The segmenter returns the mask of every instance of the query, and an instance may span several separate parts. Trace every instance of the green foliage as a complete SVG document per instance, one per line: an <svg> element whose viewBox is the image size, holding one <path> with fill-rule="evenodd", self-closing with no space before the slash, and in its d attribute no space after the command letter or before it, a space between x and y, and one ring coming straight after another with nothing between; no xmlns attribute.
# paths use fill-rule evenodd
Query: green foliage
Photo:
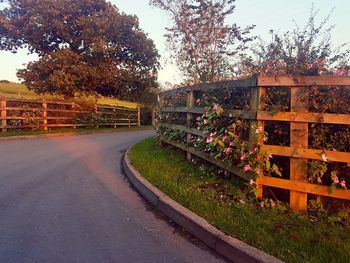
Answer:
<svg viewBox="0 0 350 263"><path fill-rule="evenodd" d="M197 118L197 129L203 131L204 137L191 135L188 139L185 132L170 128L160 127L158 131L161 136L193 147L198 150L208 153L215 158L221 160L229 165L233 165L240 168L244 172L251 174L251 178L255 178L261 176L274 176L272 175L282 176L280 169L275 163L271 163L272 154L261 150L261 143L249 145L241 139L246 130L249 129L249 124L244 120L230 118L226 119L222 116L224 110L216 98L204 94L202 98L197 100L197 104L205 109L204 115ZM261 126L256 131L259 141L267 141L267 133L261 132Z"/></svg>
<svg viewBox="0 0 350 263"><path fill-rule="evenodd" d="M158 54L154 44L140 28L137 17L127 15L118 11L116 7L104 0L64 0L60 1L52 0L41 0L33 2L32 0L9 0L9 7L0 11L0 49L16 52L19 48L28 47L30 52L39 54L39 61L31 62L26 68L19 71L18 76L23 79L28 88L38 93L60 93L67 97L73 97L75 92L117 96L121 98L137 99L149 88L154 86L158 67Z"/></svg>
<svg viewBox="0 0 350 263"><path fill-rule="evenodd" d="M287 75L291 76L306 75L323 75L327 74L336 75L349 75L350 49L348 44L343 44L335 48L332 42L332 35L333 25L329 25L330 15L317 24L318 16L317 18L318 11L312 7L309 18L304 27L295 26L292 30L281 33L273 30L270 31L271 36L271 40L266 42L260 38L252 47L252 53L254 54L249 56L245 54L241 57L240 66L236 76L245 77L257 74L270 76Z"/></svg>

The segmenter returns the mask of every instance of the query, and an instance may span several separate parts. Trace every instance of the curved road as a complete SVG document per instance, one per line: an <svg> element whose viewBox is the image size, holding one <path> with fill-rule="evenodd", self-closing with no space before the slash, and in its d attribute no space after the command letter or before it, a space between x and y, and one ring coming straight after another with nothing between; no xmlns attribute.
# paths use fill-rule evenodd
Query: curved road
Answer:
<svg viewBox="0 0 350 263"><path fill-rule="evenodd" d="M213 254L191 243L166 222L151 211L136 192L130 188L121 172L120 163L123 152L135 142L153 134L152 130L114 133L39 139L8 141L0 141L0 262L60 262L98 263L107 262L140 262L145 263L167 262L224 262Z"/></svg>

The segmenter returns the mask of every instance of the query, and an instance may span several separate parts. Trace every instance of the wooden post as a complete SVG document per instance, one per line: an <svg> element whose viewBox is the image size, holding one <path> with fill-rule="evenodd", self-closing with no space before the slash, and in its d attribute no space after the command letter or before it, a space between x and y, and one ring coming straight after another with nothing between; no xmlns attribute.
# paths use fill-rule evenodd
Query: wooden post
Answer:
<svg viewBox="0 0 350 263"><path fill-rule="evenodd" d="M1 131L3 132L7 132L7 118L6 103L6 99L5 97L1 97Z"/></svg>
<svg viewBox="0 0 350 263"><path fill-rule="evenodd" d="M193 108L194 104L194 92L192 91L190 91L186 93L186 97L187 107L189 109ZM190 128L193 118L193 114L191 113L187 113L187 127ZM192 161L192 157L191 153L187 152L187 159L188 161ZM187 140L188 144L190 142L191 134L188 133L187 136Z"/></svg>
<svg viewBox="0 0 350 263"><path fill-rule="evenodd" d="M300 123L290 122L290 146L295 147L308 148L308 123ZM308 163L306 159L294 158L290 158L290 181L296 181L307 182L306 178L307 170L307 165ZM291 112L307 112L308 110L306 106L300 99L300 94L306 94L308 88L304 87L291 87ZM292 210L301 212L305 212L307 209L307 193L295 191L290 191L290 206Z"/></svg>
<svg viewBox="0 0 350 263"><path fill-rule="evenodd" d="M250 91L251 95L250 102L250 110L259 111L259 110L263 110L265 107L265 101L264 97L266 94L266 88L264 87L252 87ZM257 113L255 116L255 120L250 120L250 124L249 141L253 144L262 144L264 143L263 139L264 131L264 121L260 121L256 120L257 116ZM258 190L256 196L257 198L261 198L263 195L263 186L261 185L257 185Z"/></svg>
<svg viewBox="0 0 350 263"><path fill-rule="evenodd" d="M43 127L44 131L47 131L48 130L47 115L47 101L46 103L43 99L42 108L43 106L43 111L42 115L43 119Z"/></svg>
<svg viewBox="0 0 350 263"><path fill-rule="evenodd" d="M158 108L157 106L158 111L158 115L155 117L157 118L156 121L156 125L159 125L161 122L162 113L161 111L164 106L165 108L165 101L163 97L159 95L158 96Z"/></svg>
<svg viewBox="0 0 350 263"><path fill-rule="evenodd" d="M75 110L76 112L76 107L75 102L72 102L72 106L71 104L73 115L73 129L76 129L77 125L76 127L76 114Z"/></svg>
<svg viewBox="0 0 350 263"><path fill-rule="evenodd" d="M138 127L142 126L141 125L141 116L140 107L137 107L138 113Z"/></svg>
<svg viewBox="0 0 350 263"><path fill-rule="evenodd" d="M152 108L152 126L155 127L156 125L156 108L154 108L156 107Z"/></svg>
<svg viewBox="0 0 350 263"><path fill-rule="evenodd" d="M95 105L95 112L96 118L95 119L96 121L95 128L99 128L98 121L99 121L98 112L98 107L96 103Z"/></svg>
<svg viewBox="0 0 350 263"><path fill-rule="evenodd" d="M116 121L117 123L116 116L117 113L115 108L113 108L114 115L113 116L113 120L114 124ZM112 126L115 128L117 128L117 125Z"/></svg>
<svg viewBox="0 0 350 263"><path fill-rule="evenodd" d="M165 103L164 98L160 95L158 93L157 97L158 101L158 110L159 110L156 122L157 127L155 128L159 128L158 127L161 122L161 119L162 115L161 110L165 105ZM159 141L159 145L162 147L164 147L167 145L160 139Z"/></svg>

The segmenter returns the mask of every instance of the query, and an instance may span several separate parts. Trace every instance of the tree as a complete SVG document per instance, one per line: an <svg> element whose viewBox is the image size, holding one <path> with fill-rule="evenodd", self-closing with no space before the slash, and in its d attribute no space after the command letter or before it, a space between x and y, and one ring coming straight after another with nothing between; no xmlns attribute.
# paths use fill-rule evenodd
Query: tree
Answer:
<svg viewBox="0 0 350 263"><path fill-rule="evenodd" d="M159 65L158 60L159 56L154 44L140 28L137 17L122 13L114 6L104 0L8 0L9 7L0 11L0 49L15 52L20 48L28 48L31 53L39 54L39 60L28 64L27 68L18 71L18 76L23 79L28 88L39 93L60 93L66 96L73 96L75 92L97 93L99 94L117 96L121 98L137 99L146 89L155 85L156 76Z"/></svg>
<svg viewBox="0 0 350 263"><path fill-rule="evenodd" d="M293 29L282 34L275 33L274 30L269 31L272 37L269 42L265 42L260 38L258 42L254 44L252 51L253 55L242 59L242 65L239 73L241 77L246 77L255 74L270 76L281 75L287 75L291 76L300 75L322 75L331 74L344 75L349 73L350 51L349 46L345 44L335 47L332 42L332 30L335 26L328 26L331 13L324 19L320 23L316 23L318 12L312 7L309 18L305 26L301 28L297 25Z"/></svg>
<svg viewBox="0 0 350 263"><path fill-rule="evenodd" d="M232 77L233 68L232 61L234 57L246 48L246 43L254 38L248 36L253 26L242 29L236 24L230 25L226 23L226 19L233 13L235 8L234 4L235 0L181 0L177 1L167 0L150 0L150 4L164 10L170 15L173 22L173 26L167 29L166 39L172 53L172 55L180 69L190 81L199 82L205 82L228 78Z"/></svg>

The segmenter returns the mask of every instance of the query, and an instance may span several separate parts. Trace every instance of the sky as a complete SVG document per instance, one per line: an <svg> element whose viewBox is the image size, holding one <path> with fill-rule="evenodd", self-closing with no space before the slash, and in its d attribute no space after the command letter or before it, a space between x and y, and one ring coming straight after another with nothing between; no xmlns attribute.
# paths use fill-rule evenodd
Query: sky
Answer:
<svg viewBox="0 0 350 263"><path fill-rule="evenodd" d="M350 0L320 0L316 1L308 0L236 0L236 8L234 14L229 18L229 22L234 22L242 27L253 24L257 26L252 33L260 36L264 39L268 38L270 29L281 32L291 29L294 25L294 20L298 25L303 26L309 16L312 3L319 12L318 18L325 18L334 7L330 23L336 26L333 32L333 44L338 45L345 43L350 42L350 23L348 22L350 11ZM164 34L166 33L165 28L171 26L171 21L162 10L149 6L149 0L111 0L111 2L117 6L119 10L129 14L134 14L138 16L140 22L140 26L154 42L161 56L161 68L158 79L160 83L168 82L174 84L181 83L181 75L178 71L176 66L169 60L169 52L166 48ZM6 79L12 81L18 81L16 74L17 69L23 68L25 64L36 59L36 55L28 55L27 50L22 50L15 55L10 52L0 51L0 79ZM5 4L0 4L1 9Z"/></svg>

